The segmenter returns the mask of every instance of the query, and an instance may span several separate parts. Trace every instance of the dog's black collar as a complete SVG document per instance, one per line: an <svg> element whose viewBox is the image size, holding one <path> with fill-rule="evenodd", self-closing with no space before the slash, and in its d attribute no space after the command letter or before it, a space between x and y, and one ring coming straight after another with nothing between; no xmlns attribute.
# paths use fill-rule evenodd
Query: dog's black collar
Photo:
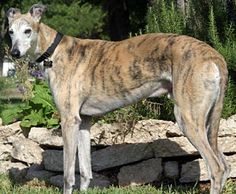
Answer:
<svg viewBox="0 0 236 194"><path fill-rule="evenodd" d="M36 59L36 62L39 63L43 61L44 61L44 66L47 67L52 67L52 60L49 64L48 61L47 59L49 59L47 58L51 56L58 45L63 37L63 34L59 32L57 32L56 36L53 42L50 46L40 57Z"/></svg>

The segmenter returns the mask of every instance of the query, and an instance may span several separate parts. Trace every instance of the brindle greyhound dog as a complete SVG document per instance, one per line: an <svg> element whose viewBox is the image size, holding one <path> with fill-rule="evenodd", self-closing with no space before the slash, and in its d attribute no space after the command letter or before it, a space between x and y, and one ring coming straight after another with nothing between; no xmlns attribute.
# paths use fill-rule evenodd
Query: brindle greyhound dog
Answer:
<svg viewBox="0 0 236 194"><path fill-rule="evenodd" d="M166 93L170 94L175 103L174 111L179 127L192 144L197 148L207 165L211 182L210 194L220 194L229 173L229 168L222 153L217 145L217 136L228 74L225 60L218 52L205 43L190 37L182 35L158 33L143 35L117 42L98 40L80 39L68 36L64 36L46 25L40 22L41 17L45 10L45 6L40 4L34 4L27 13L22 15L18 9L10 8L7 14L9 22L9 33L12 40L11 54L15 57L19 58L26 55L30 56L32 61L39 62L43 61L48 68L45 68L56 105L61 115L61 124L64 143L64 194L71 194L75 180L75 161L77 148L81 180L80 185L80 190L86 190L92 178L90 147L90 121L92 116L100 115L148 97L156 97Z"/></svg>

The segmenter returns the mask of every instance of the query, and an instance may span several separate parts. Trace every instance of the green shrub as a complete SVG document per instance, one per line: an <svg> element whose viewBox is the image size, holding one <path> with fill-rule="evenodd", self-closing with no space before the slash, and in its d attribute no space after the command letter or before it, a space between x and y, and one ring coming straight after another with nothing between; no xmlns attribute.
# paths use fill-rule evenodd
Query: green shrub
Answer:
<svg viewBox="0 0 236 194"><path fill-rule="evenodd" d="M21 110L22 106L24 103L22 100L23 95L19 93L19 92L17 89L17 79L12 77L0 77L0 116L3 120L4 125L5 124L8 124L18 120L20 117L18 113L19 110Z"/></svg>
<svg viewBox="0 0 236 194"><path fill-rule="evenodd" d="M155 0L152 2L152 6L148 8L148 10L146 18L147 23L146 28L146 32L148 33L157 32L168 33L172 33L183 34L185 29L185 23L184 18L182 14L175 6L173 0L169 5L167 1L161 0Z"/></svg>
<svg viewBox="0 0 236 194"><path fill-rule="evenodd" d="M7 103L1 107L0 116L2 117L3 121L4 124L8 124L18 120L21 120L21 124L20 124L22 127L27 129L33 126L41 126L51 128L55 128L59 127L59 116L54 104L51 93L48 87L46 82L42 81L37 81L33 86L33 97L29 99L22 103L18 102L19 103Z"/></svg>
<svg viewBox="0 0 236 194"><path fill-rule="evenodd" d="M223 118L227 118L232 115L235 114L236 114L236 83L230 79L229 78L228 86L225 97L224 102L224 106L222 114Z"/></svg>
<svg viewBox="0 0 236 194"><path fill-rule="evenodd" d="M209 37L209 41L212 43L215 48L218 48L222 46L221 42L220 41L218 32L216 24L214 10L212 6L211 6L209 14L209 25L208 29L209 27L208 33Z"/></svg>
<svg viewBox="0 0 236 194"><path fill-rule="evenodd" d="M58 128L59 126L59 115L56 109L50 90L46 82L42 81L39 81L34 84L33 93L33 98L30 99L25 107L19 112L22 116L21 126L25 128L29 128L33 126L44 126L48 128Z"/></svg>
<svg viewBox="0 0 236 194"><path fill-rule="evenodd" d="M13 100L0 100L0 116L2 119L4 125L9 124L13 122L17 121L21 119L21 117L19 113L21 111L25 104L20 100L17 101Z"/></svg>

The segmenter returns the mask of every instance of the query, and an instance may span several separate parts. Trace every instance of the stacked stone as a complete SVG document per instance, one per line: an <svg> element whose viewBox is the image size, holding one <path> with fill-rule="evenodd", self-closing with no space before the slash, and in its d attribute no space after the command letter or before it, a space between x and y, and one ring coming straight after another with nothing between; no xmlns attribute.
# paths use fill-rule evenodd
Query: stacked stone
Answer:
<svg viewBox="0 0 236 194"><path fill-rule="evenodd" d="M94 124L91 130L92 144L92 159L93 179L89 187L107 187L112 184L117 184L121 186L142 184L156 182L166 179L170 179L184 183L209 180L205 164L197 151L182 134L175 123L169 121L153 120L144 120L138 122L132 127L121 124ZM15 181L30 180L36 178L40 180L45 180L56 186L62 187L63 181L63 159L62 152L63 143L60 130L41 128L32 128L26 138L18 122L7 126L0 126L0 173L9 173ZM218 141L221 149L224 153L231 167L230 177L236 177L236 114L226 120L221 119ZM76 188L79 184L79 176L76 174ZM76 172L77 174L79 165L77 160L76 165Z"/></svg>

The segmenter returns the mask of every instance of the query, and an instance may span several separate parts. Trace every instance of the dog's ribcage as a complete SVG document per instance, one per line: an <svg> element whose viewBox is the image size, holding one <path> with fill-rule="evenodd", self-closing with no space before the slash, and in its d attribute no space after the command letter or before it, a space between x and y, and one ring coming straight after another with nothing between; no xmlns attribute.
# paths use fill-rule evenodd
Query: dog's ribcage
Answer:
<svg viewBox="0 0 236 194"><path fill-rule="evenodd" d="M81 112L83 114L95 115L104 113L123 106L136 102L141 99L144 98L157 96L170 90L171 74L171 63L167 56L158 53L158 45L147 39L145 39L139 44L135 43L135 41L130 41L127 45L122 42L113 44L109 43L102 46L97 50L98 54L94 53L94 60L96 64L92 65L92 70L90 71L91 81L91 92L88 98L82 107ZM152 44L152 46L147 47L148 44Z"/></svg>

